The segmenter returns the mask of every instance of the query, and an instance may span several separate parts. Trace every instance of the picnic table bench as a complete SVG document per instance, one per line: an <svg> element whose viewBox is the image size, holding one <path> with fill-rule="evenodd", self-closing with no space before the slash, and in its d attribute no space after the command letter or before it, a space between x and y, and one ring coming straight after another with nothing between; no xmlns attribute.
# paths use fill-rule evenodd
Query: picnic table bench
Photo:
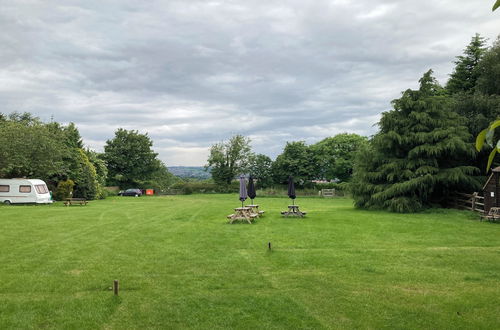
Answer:
<svg viewBox="0 0 500 330"><path fill-rule="evenodd" d="M237 220L246 220L249 224L253 223L251 221L258 217L258 214L252 213L251 210L253 210L249 207L239 207L234 209L236 213L228 215L227 218L229 219L229 223L232 223Z"/></svg>
<svg viewBox="0 0 500 330"><path fill-rule="evenodd" d="M251 208L251 212L258 215L258 216L262 216L265 212L266 211L259 211L259 205L257 205L251 204L253 205L249 205L245 206Z"/></svg>
<svg viewBox="0 0 500 330"><path fill-rule="evenodd" d="M289 216L296 217L303 217L308 213L304 211L300 211L299 206L297 205L289 205L288 207L288 211L282 211L281 214L286 217L291 217Z"/></svg>
<svg viewBox="0 0 500 330"><path fill-rule="evenodd" d="M495 221L500 220L500 207L493 207L489 210L488 214L485 214L481 215L480 220L481 222L484 218L485 219L489 221Z"/></svg>
<svg viewBox="0 0 500 330"><path fill-rule="evenodd" d="M88 201L84 198L68 198L64 201L64 205L67 206L74 205L72 204L87 205L88 203Z"/></svg>

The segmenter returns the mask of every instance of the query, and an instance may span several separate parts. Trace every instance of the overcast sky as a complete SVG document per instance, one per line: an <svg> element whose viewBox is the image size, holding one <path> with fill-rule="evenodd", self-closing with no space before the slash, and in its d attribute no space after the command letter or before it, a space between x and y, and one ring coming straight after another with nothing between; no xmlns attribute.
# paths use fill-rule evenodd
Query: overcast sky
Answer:
<svg viewBox="0 0 500 330"><path fill-rule="evenodd" d="M490 12L494 1L384 0L195 1L185 0L151 1L105 0L59 1L0 0L0 112L28 111L47 121L51 118L62 123L75 122L87 146L99 151L119 127L147 132L154 142L154 149L167 165L204 165L210 145L238 133L251 137L254 151L275 157L288 141L305 140L308 144L342 132L370 135L377 131L376 123L382 111L390 110L390 101L398 97L403 90L416 87L418 79L430 67L443 84L452 70L454 57L460 54L476 32L493 41L500 32L500 11Z"/></svg>

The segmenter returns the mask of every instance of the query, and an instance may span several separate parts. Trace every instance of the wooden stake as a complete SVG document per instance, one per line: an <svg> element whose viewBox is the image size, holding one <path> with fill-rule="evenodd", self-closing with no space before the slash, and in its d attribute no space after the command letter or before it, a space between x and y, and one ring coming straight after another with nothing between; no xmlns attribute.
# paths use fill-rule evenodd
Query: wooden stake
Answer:
<svg viewBox="0 0 500 330"><path fill-rule="evenodd" d="M271 250L271 242L269 242L268 245L268 249Z"/></svg>
<svg viewBox="0 0 500 330"><path fill-rule="evenodd" d="M118 280L114 280L113 285L113 287L114 295L118 295L119 293L119 282Z"/></svg>

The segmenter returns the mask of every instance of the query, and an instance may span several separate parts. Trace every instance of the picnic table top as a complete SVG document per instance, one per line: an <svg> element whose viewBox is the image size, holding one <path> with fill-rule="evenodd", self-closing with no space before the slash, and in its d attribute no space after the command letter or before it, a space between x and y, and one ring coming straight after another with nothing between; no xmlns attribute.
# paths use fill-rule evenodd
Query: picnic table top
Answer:
<svg viewBox="0 0 500 330"><path fill-rule="evenodd" d="M239 207L234 209L236 211L241 211L250 210L250 207Z"/></svg>

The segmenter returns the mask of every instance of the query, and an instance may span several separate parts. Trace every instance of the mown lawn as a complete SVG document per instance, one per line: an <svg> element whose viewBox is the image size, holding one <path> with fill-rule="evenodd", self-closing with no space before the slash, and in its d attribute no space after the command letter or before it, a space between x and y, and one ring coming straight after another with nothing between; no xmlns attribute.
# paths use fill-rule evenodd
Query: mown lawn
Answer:
<svg viewBox="0 0 500 330"><path fill-rule="evenodd" d="M349 199L298 198L297 202L309 213L307 219L282 219L278 213L290 203L285 198L261 198L256 200L267 215L253 224L226 224L225 216L239 205L236 195L192 195L171 197L111 198L104 201L93 201L87 206L0 206L0 328L130 329L159 328L260 328L313 328L486 329L500 329L500 224L481 222L472 213L452 210L438 210L408 215L356 210ZM120 280L120 296L115 298L109 289L114 279ZM273 250L268 252L267 242L272 242Z"/></svg>

